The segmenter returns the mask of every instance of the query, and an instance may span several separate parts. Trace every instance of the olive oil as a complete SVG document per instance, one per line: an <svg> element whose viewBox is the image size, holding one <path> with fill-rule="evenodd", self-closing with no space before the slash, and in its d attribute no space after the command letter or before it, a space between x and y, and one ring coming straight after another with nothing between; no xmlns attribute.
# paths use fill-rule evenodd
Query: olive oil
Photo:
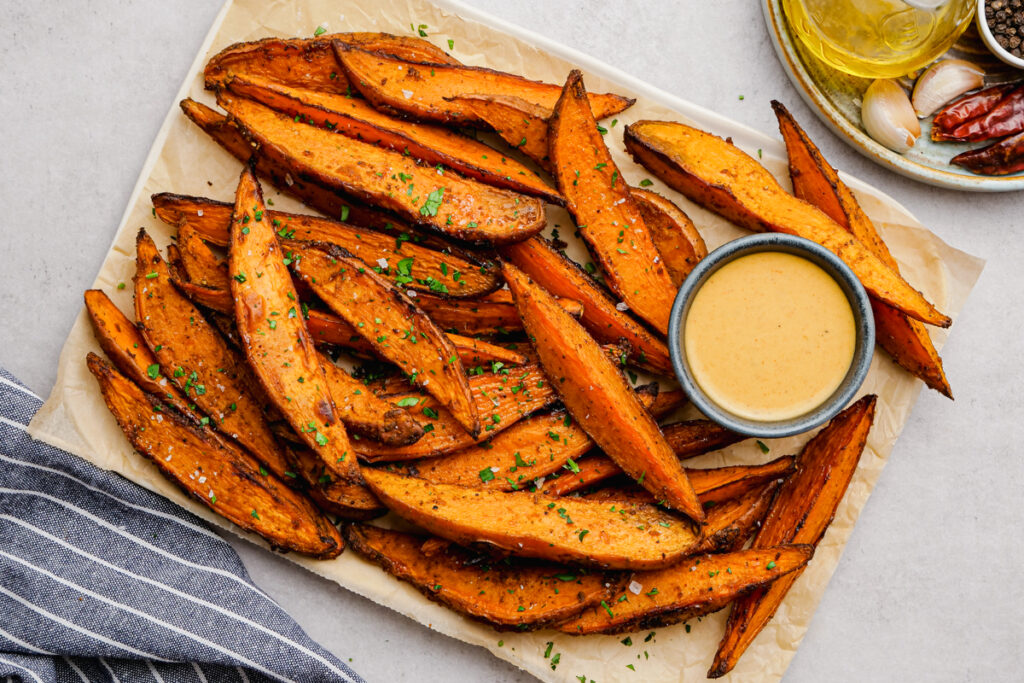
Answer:
<svg viewBox="0 0 1024 683"><path fill-rule="evenodd" d="M970 0L797 0L782 0L783 7L794 33L813 54L837 69L858 76L870 78L896 78L913 72L927 65L951 47L973 18L976 2Z"/></svg>

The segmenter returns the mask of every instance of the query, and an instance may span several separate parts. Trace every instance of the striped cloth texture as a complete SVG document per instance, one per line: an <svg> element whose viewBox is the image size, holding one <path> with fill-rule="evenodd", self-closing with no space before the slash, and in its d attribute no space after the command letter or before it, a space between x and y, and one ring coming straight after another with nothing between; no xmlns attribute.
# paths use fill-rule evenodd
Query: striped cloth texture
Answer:
<svg viewBox="0 0 1024 683"><path fill-rule="evenodd" d="M0 681L49 683L77 681L195 683L294 681L303 683L363 681L356 672L311 640L287 613L253 583L236 552L205 523L166 500L113 473L102 471L73 455L29 438L25 427L43 401L0 368Z"/></svg>

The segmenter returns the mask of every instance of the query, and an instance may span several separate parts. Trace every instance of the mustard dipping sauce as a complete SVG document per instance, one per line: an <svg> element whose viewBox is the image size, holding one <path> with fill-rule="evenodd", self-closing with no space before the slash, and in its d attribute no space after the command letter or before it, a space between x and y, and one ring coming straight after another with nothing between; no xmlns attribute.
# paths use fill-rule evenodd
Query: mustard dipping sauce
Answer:
<svg viewBox="0 0 1024 683"><path fill-rule="evenodd" d="M682 340L690 370L697 384L711 400L730 413L746 419L765 422L787 420L809 412L824 403L842 383L852 363L856 342L854 311L840 286L826 271L805 258L784 252L766 251L739 257L723 266L708 277L695 294L686 317Z"/></svg>

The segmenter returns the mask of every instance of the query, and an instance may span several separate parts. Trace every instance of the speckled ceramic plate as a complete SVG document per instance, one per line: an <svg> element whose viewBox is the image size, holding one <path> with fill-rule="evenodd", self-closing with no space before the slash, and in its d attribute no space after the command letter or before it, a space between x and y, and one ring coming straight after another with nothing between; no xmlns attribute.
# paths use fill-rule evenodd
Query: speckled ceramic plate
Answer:
<svg viewBox="0 0 1024 683"><path fill-rule="evenodd" d="M931 142L930 137L930 119L922 121L922 135L910 151L902 155L887 149L869 137L861 127L860 108L862 94L871 80L846 74L832 68L813 56L793 34L783 13L780 0L763 0L763 8L767 26L780 60L790 78L805 101L834 132L845 139L859 152L873 161L899 174L931 185L967 191L1007 191L1024 189L1024 173L1002 176L980 176L948 163L952 157L968 149L984 146L991 143L967 143ZM1012 72L987 51L972 23L971 27L950 51L958 56L981 64L996 82L1024 76L1020 71Z"/></svg>

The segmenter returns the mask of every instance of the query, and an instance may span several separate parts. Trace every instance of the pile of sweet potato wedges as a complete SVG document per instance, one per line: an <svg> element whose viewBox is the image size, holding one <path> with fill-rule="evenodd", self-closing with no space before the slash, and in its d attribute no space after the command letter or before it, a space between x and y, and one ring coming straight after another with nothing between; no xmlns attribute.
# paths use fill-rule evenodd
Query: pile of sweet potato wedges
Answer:
<svg viewBox="0 0 1024 683"><path fill-rule="evenodd" d="M685 400L679 391L633 386L624 375L629 365L666 378L672 374L665 337L675 289L708 250L690 219L670 199L626 183L607 149L612 137L596 121L625 111L634 101L621 95L588 93L577 70L560 86L460 63L424 39L354 33L233 45L210 59L204 75L223 113L190 99L180 103L186 116L242 163L234 203L164 193L153 196L154 215L175 231L164 255L144 229L138 233L133 322L99 289L85 292L86 305L103 353L86 359L109 408L134 448L198 501L276 548L330 560L348 546L432 599L499 629L557 629L570 634L614 633L670 624L735 604L711 676L726 673L768 620L814 553L855 471L874 416L875 397L867 395L849 407L796 454L753 465L689 469L682 462L744 438L706 420L664 422ZM749 229L791 232L816 240L845 258L874 298L880 344L905 368L947 395L950 390L924 325L950 322L903 279L880 237L850 192L780 104L776 108L790 155L795 197L732 143L680 123L637 121L625 128L625 144L637 161L685 196ZM566 206L598 267L589 273L565 256L561 242L544 238L546 203ZM264 200L261 181L304 202L308 214L279 212ZM390 512L422 530L416 535L365 522ZM465 129L495 130L506 148L481 143ZM340 354L363 363L356 375L335 362Z"/></svg>

